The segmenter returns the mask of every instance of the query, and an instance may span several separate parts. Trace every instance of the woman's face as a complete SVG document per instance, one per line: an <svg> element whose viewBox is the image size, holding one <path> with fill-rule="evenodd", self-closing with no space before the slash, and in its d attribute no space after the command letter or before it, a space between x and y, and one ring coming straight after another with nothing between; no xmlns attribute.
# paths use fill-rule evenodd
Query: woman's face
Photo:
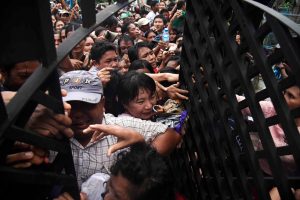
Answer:
<svg viewBox="0 0 300 200"><path fill-rule="evenodd" d="M152 107L157 103L156 93L152 94L151 93L149 90L141 88L139 91L138 95L126 105L124 105L126 112L127 113L136 118L138 118L146 120L150 119L154 114Z"/></svg>
<svg viewBox="0 0 300 200"><path fill-rule="evenodd" d="M83 40L73 48L72 52L77 53L85 51L84 50L85 44L85 40Z"/></svg>
<svg viewBox="0 0 300 200"><path fill-rule="evenodd" d="M61 30L64 26L64 22L60 20L56 22L55 30L56 29L57 30Z"/></svg>
<svg viewBox="0 0 300 200"><path fill-rule="evenodd" d="M159 5L159 10L165 9L166 8L166 4L164 2L160 2Z"/></svg>
<svg viewBox="0 0 300 200"><path fill-rule="evenodd" d="M170 42L175 42L176 40L176 33L172 30L170 30L170 36L169 34L170 40Z"/></svg>
<svg viewBox="0 0 300 200"><path fill-rule="evenodd" d="M84 52L90 52L91 49L94 43L94 41L91 37L87 37L84 45Z"/></svg>
<svg viewBox="0 0 300 200"><path fill-rule="evenodd" d="M146 42L152 42L154 39L156 35L154 32L150 32L147 36L146 40L148 41Z"/></svg>

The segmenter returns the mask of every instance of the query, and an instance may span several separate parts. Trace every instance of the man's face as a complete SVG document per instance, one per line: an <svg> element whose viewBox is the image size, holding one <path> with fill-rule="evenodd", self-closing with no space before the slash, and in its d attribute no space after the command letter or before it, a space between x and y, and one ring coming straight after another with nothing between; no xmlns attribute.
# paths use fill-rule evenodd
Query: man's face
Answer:
<svg viewBox="0 0 300 200"><path fill-rule="evenodd" d="M81 101L71 101L67 102L71 105L70 119L71 117L72 122L71 129L72 129L74 133L74 137L80 142L89 142L93 133L84 134L82 133L84 129L86 129L89 125L94 124L100 124L102 123L103 115L104 99L102 99L99 103L95 104L88 103Z"/></svg>
<svg viewBox="0 0 300 200"><path fill-rule="evenodd" d="M137 38L139 33L139 29L137 29L137 28L133 23L129 25L128 30L128 34L132 39L136 39Z"/></svg>
<svg viewBox="0 0 300 200"><path fill-rule="evenodd" d="M140 30L144 32L144 33L148 31L150 28L149 22L148 24L140 26Z"/></svg>
<svg viewBox="0 0 300 200"><path fill-rule="evenodd" d="M130 41L126 41L122 40L120 43L119 47L120 49L120 56L124 56L123 55L128 53L128 48L132 47L133 45L134 44Z"/></svg>
<svg viewBox="0 0 300 200"><path fill-rule="evenodd" d="M107 51L106 51L98 61L96 64L96 65L98 69L102 69L107 67L118 68L118 57L115 51L111 50Z"/></svg>
<svg viewBox="0 0 300 200"><path fill-rule="evenodd" d="M70 13L64 13L60 14L60 19L66 24L70 22Z"/></svg>
<svg viewBox="0 0 300 200"><path fill-rule="evenodd" d="M7 89L14 91L18 90L29 77L41 63L37 60L33 60L29 61L26 61L15 64L13 68L7 73L4 72L3 74L5 78L5 82L4 84Z"/></svg>
<svg viewBox="0 0 300 200"><path fill-rule="evenodd" d="M155 19L153 24L155 28L156 28L158 32L162 32L162 31L164 27L164 23L162 19L161 18L157 18Z"/></svg>
<svg viewBox="0 0 300 200"><path fill-rule="evenodd" d="M146 47L141 47L140 49L139 47L138 54L138 58L141 59L146 60L151 64L152 68L156 68L157 67L156 62L156 57L154 53L150 48Z"/></svg>
<svg viewBox="0 0 300 200"><path fill-rule="evenodd" d="M154 12L158 12L159 10L159 3L156 3L152 8L152 9Z"/></svg>

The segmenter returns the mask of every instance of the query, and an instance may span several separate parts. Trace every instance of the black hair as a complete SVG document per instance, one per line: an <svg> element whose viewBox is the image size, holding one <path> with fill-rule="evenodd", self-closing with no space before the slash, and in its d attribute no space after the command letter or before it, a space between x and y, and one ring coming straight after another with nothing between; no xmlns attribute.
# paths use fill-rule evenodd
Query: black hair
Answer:
<svg viewBox="0 0 300 200"><path fill-rule="evenodd" d="M122 36L118 39L118 46L120 46L121 41L129 42L129 41L133 43L134 45L134 42L131 37L125 34L124 35L120 35Z"/></svg>
<svg viewBox="0 0 300 200"><path fill-rule="evenodd" d="M140 69L144 69L144 68L148 69L150 73L154 73L154 71L151 65L148 61L144 60L142 60L138 59L138 60L133 61L129 67L129 71L135 71Z"/></svg>
<svg viewBox="0 0 300 200"><path fill-rule="evenodd" d="M116 176L121 175L136 187L134 187L128 191L131 200L137 200L174 200L175 198L174 181L171 175L171 171L163 157L157 153L155 149L144 143L138 143L131 146L129 151L124 151L118 154L116 162L112 165L111 170L111 175Z"/></svg>
<svg viewBox="0 0 300 200"><path fill-rule="evenodd" d="M129 31L129 25L131 24L135 24L131 22L127 22L125 23L124 24L121 28L122 35L123 34L130 32Z"/></svg>
<svg viewBox="0 0 300 200"><path fill-rule="evenodd" d="M175 6L175 2L170 2L167 6L168 11L172 11L173 7Z"/></svg>
<svg viewBox="0 0 300 200"><path fill-rule="evenodd" d="M185 5L185 1L181 0L179 0L177 3L177 9L180 9L178 10L183 9L181 8Z"/></svg>
<svg viewBox="0 0 300 200"><path fill-rule="evenodd" d="M170 12L165 8L163 9L161 9L160 14L162 14L166 12Z"/></svg>
<svg viewBox="0 0 300 200"><path fill-rule="evenodd" d="M73 24L69 23L68 25L65 25L65 36L68 37L68 33L71 32L73 32L80 27L80 25L73 23L75 24L71 23Z"/></svg>
<svg viewBox="0 0 300 200"><path fill-rule="evenodd" d="M153 22L156 21L154 20L158 18L162 19L162 20L165 26L167 23L167 21L165 17L161 14L158 15L157 14L154 18Z"/></svg>
<svg viewBox="0 0 300 200"><path fill-rule="evenodd" d="M166 65L167 65L169 61L175 61L179 63L180 63L181 59L181 57L177 55L172 55L174 56L170 56L170 58L166 61Z"/></svg>
<svg viewBox="0 0 300 200"><path fill-rule="evenodd" d="M144 35L146 37L146 39L151 32L152 32L156 34L157 36L157 32L153 30L149 29L151 30L146 31Z"/></svg>
<svg viewBox="0 0 300 200"><path fill-rule="evenodd" d="M148 0L147 3L151 8L155 6L155 5L159 3L159 1L157 0Z"/></svg>
<svg viewBox="0 0 300 200"><path fill-rule="evenodd" d="M121 74L119 73L118 69L115 69L110 72L111 77L109 82L108 82L104 88L105 104L105 112L113 114L114 116L118 116L120 114L124 112L122 105L118 103L117 98L117 92L119 83L121 78Z"/></svg>
<svg viewBox="0 0 300 200"><path fill-rule="evenodd" d="M122 76L122 77L119 84L118 91L118 100L121 105L128 105L129 102L133 100L137 97L139 93L139 89L142 89L149 90L152 96L154 94L156 90L156 86L154 80L148 76L143 73L140 73L135 71L131 71Z"/></svg>
<svg viewBox="0 0 300 200"><path fill-rule="evenodd" d="M107 30L107 29L101 26L99 27L95 30L95 35L98 37L100 33L106 30Z"/></svg>
<svg viewBox="0 0 300 200"><path fill-rule="evenodd" d="M101 26L108 28L110 27L117 26L118 24L118 19L114 16L110 16L110 17L106 19L106 20L101 23Z"/></svg>
<svg viewBox="0 0 300 200"><path fill-rule="evenodd" d="M121 35L121 36L118 40L118 52L120 56L121 54L121 52L120 45L122 41L127 42L132 42L133 45L134 43L133 39L129 36L125 34Z"/></svg>
<svg viewBox="0 0 300 200"><path fill-rule="evenodd" d="M150 45L146 42L140 42L136 44L128 49L128 56L131 63L135 60L139 59L138 54L139 49L143 47L147 47L147 48L151 49Z"/></svg>
<svg viewBox="0 0 300 200"><path fill-rule="evenodd" d="M90 56L91 59L96 61L97 64L98 62L107 51L115 51L116 53L116 46L111 43L106 41L102 41L100 42L95 42L91 49Z"/></svg>

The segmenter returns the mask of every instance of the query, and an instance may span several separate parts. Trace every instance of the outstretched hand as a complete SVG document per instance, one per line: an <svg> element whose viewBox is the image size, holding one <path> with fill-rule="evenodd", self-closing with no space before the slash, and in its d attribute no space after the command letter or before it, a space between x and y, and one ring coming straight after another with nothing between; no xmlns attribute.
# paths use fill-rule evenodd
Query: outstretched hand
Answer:
<svg viewBox="0 0 300 200"><path fill-rule="evenodd" d="M92 137L91 142L97 141L108 135L112 135L118 138L118 142L115 144L109 147L107 154L110 156L110 155L118 150L125 148L135 143L144 141L144 137L133 129L126 128L119 126L115 125L95 124L96 125L91 125L86 129L82 132L85 133L94 132L93 136Z"/></svg>
<svg viewBox="0 0 300 200"><path fill-rule="evenodd" d="M174 100L178 99L181 100L188 100L188 97L186 96L189 92L186 90L178 88L179 87L179 83L175 83L177 84L174 84L166 88L167 95L170 96L168 97Z"/></svg>

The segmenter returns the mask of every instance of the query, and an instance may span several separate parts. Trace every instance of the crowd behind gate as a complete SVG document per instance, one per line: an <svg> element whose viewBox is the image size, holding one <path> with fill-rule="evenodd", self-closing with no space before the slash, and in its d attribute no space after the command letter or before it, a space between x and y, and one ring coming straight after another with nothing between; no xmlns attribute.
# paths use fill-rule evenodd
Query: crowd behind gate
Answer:
<svg viewBox="0 0 300 200"><path fill-rule="evenodd" d="M43 135L59 139L66 137L70 138L72 152L81 199L126 199L130 200L141 199L187 199L176 188L165 159L175 148L179 148L185 133L185 122L189 116L182 103L189 100L189 93L179 84L179 71L181 67L181 53L183 41L183 34L186 12L186 4L185 0L171 1L147 0L136 2L112 15L77 45L71 51L60 63L58 68L65 110L65 115L54 113L42 106L38 106L25 127ZM37 46L31 45L37 40L27 27L19 28L26 32L21 38L25 38L15 56L1 57L1 93L7 104L15 93L41 63L41 56ZM50 0L51 15L55 44L56 48L82 24L81 10L77 1ZM25 168L37 165L47 165L55 159L56 153L46 151L39 147L17 142L14 144L20 151L9 154L6 160L7 164L16 168ZM300 107L300 90L298 86L292 86L284 91L284 97L289 108L294 109ZM279 147L287 145L282 125L278 124L269 128L275 145ZM294 76L290 72L288 63L283 60L272 67L275 76L279 81L289 76ZM289 175L300 174L291 154L281 158ZM272 102L268 100L259 102L266 117L276 115ZM54 199L73 199L70 195L62 190L56 194L49 194ZM266 176L271 176L272 172L266 161L260 160L261 169ZM261 150L262 146L257 135L252 134L253 143L255 150ZM271 48L266 49L266 57L281 47L275 42ZM258 91L264 88L262 79L252 80ZM238 31L233 37L237 45L241 45L243 37ZM277 189L272 186L270 190L271 199L279 199ZM247 108L241 111L245 118L252 118ZM94 12L100 11L106 7L98 3ZM244 98L242 93L237 92L237 101L242 101ZM293 188L296 197L300 199L297 188ZM248 55L250 65L253 57L249 51ZM300 123L297 117L295 122L299 130Z"/></svg>

